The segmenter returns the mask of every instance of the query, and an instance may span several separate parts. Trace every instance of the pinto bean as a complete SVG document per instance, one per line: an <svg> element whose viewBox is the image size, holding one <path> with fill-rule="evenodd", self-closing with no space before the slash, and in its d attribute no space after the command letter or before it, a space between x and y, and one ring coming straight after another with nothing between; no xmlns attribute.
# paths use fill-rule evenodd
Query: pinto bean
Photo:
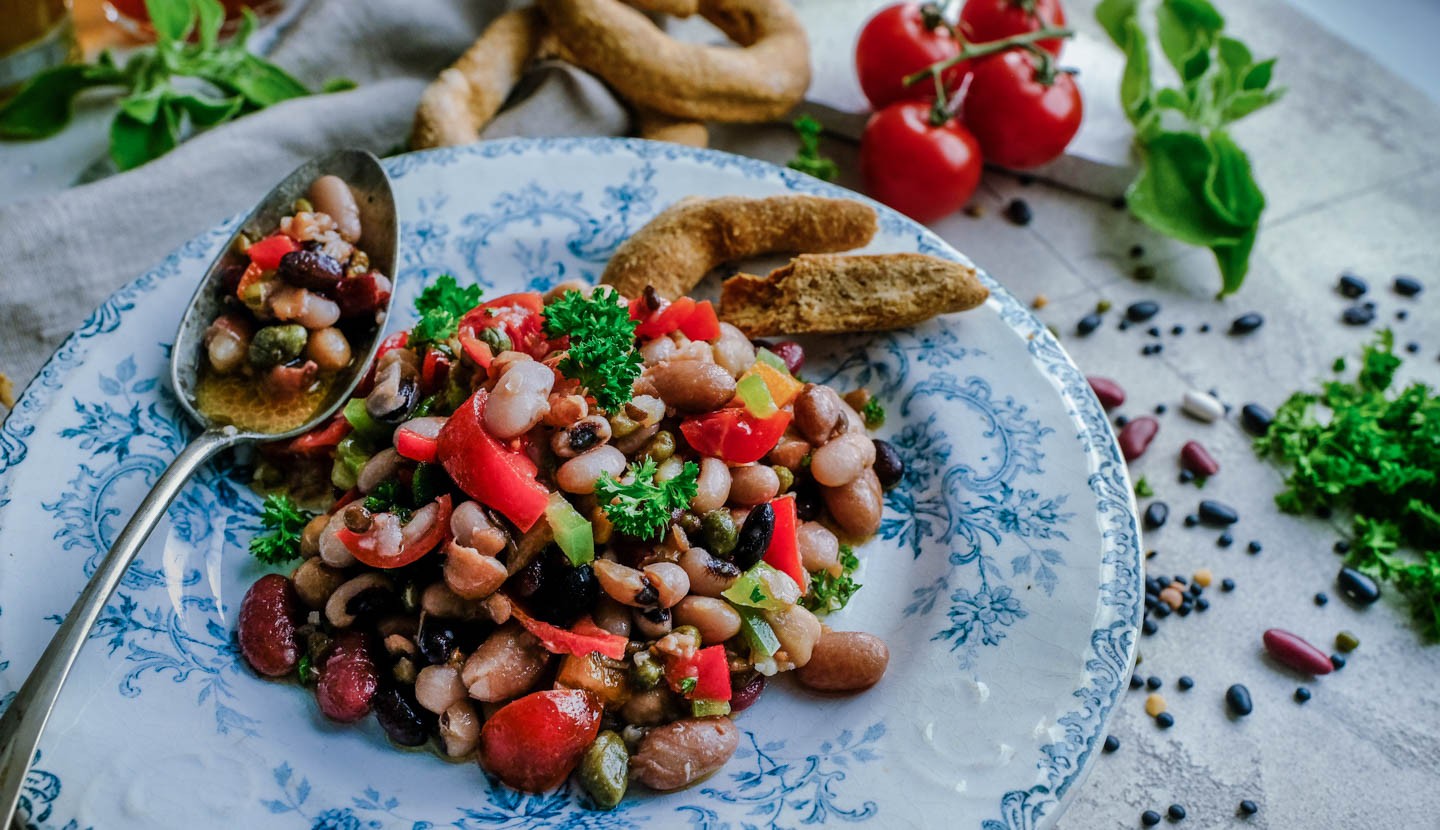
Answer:
<svg viewBox="0 0 1440 830"><path fill-rule="evenodd" d="M593 615L594 623L602 629L610 633L628 637L631 629L631 617L628 607L607 597L601 597Z"/></svg>
<svg viewBox="0 0 1440 830"><path fill-rule="evenodd" d="M804 463L807 456L811 455L813 448L809 442L792 435L784 435L767 456L767 461L771 464L789 469L792 473L798 472Z"/></svg>
<svg viewBox="0 0 1440 830"><path fill-rule="evenodd" d="M443 581L429 584L421 594L420 606L428 615L446 619L473 619L483 614L484 604L462 598L453 591ZM497 595L493 594L482 602L487 602Z"/></svg>
<svg viewBox="0 0 1440 830"><path fill-rule="evenodd" d="M801 683L810 688L823 691L850 692L866 689L878 683L888 667L889 651L884 641L874 635L864 632L850 632L828 631L823 634L815 645L809 662L797 670L796 676Z"/></svg>
<svg viewBox="0 0 1440 830"><path fill-rule="evenodd" d="M308 558L291 574L296 592L305 605L313 609L324 608L328 599L346 581L342 571L327 565L320 558Z"/></svg>
<svg viewBox="0 0 1440 830"><path fill-rule="evenodd" d="M842 487L821 487L822 496L830 514L846 533L857 538L864 538L874 534L879 527L883 508L883 491L873 469L867 468L853 481Z"/></svg>
<svg viewBox="0 0 1440 830"><path fill-rule="evenodd" d="M699 630L704 644L711 645L723 642L739 633L741 625L740 615L725 600L693 595L686 597L676 604L673 610L675 620L678 624L693 626Z"/></svg>
<svg viewBox="0 0 1440 830"><path fill-rule="evenodd" d="M637 692L630 697L620 710L621 717L628 723L639 726L652 726L661 724L673 718L676 708L673 695L666 689L662 687Z"/></svg>
<svg viewBox="0 0 1440 830"><path fill-rule="evenodd" d="M739 744L739 730L727 716L676 721L653 729L641 740L638 752L631 758L631 771L635 778L650 789L663 792L681 789L716 771L733 756Z"/></svg>
<svg viewBox="0 0 1440 830"><path fill-rule="evenodd" d="M670 562L657 562L646 566L642 573L658 594L658 604L665 608L671 608L688 594L690 587L688 575L682 567Z"/></svg>
<svg viewBox="0 0 1440 830"><path fill-rule="evenodd" d="M730 323L721 322L720 327L720 335L713 345L714 362L737 379L754 364L756 359L756 351L753 345L741 331Z"/></svg>
<svg viewBox="0 0 1440 830"><path fill-rule="evenodd" d="M450 541L445 548L445 559L443 574L446 585L457 595L465 599L474 600L483 599L498 590L508 576L506 567L493 556L483 554L473 548Z"/></svg>
<svg viewBox="0 0 1440 830"><path fill-rule="evenodd" d="M331 517L327 514L321 513L312 518L302 530L300 547L302 555L307 558L314 557L319 554L319 546L321 537Z"/></svg>
<svg viewBox="0 0 1440 830"><path fill-rule="evenodd" d="M722 507L728 501L733 481L733 477L727 465L719 459L707 457L701 459L697 483L697 493L689 508L695 512L703 514Z"/></svg>
<svg viewBox="0 0 1440 830"><path fill-rule="evenodd" d="M825 385L813 384L806 384L794 403L794 420L796 428L813 444L817 446L824 445L841 421L844 409L848 408L833 389Z"/></svg>
<svg viewBox="0 0 1440 830"><path fill-rule="evenodd" d="M826 571L837 578L843 571L839 561L839 543L837 537L828 528L816 522L805 522L798 528L797 543L803 566L807 572Z"/></svg>
<svg viewBox="0 0 1440 830"><path fill-rule="evenodd" d="M420 670L415 681L415 694L417 702L426 709L436 714L441 714L455 702L465 700L467 693L466 688L461 680L459 671L451 665L430 665Z"/></svg>
<svg viewBox="0 0 1440 830"><path fill-rule="evenodd" d="M312 331L332 327L340 318L340 308L334 301L306 289L287 285L282 285L274 290L266 300L270 311L278 320L297 323Z"/></svg>
<svg viewBox="0 0 1440 830"><path fill-rule="evenodd" d="M734 504L744 506L754 506L768 502L775 497L779 490L779 477L772 468L762 465L748 465L730 469L731 483L728 502Z"/></svg>
<svg viewBox="0 0 1440 830"><path fill-rule="evenodd" d="M338 328L328 327L312 332L306 347L306 356L315 362L322 371L338 371L348 366L352 358L351 347L347 338Z"/></svg>
<svg viewBox="0 0 1440 830"><path fill-rule="evenodd" d="M462 699L457 701L441 713L439 719L440 736L447 756L454 758L462 758L472 753L477 746L481 727L481 721L472 704L467 700Z"/></svg>
<svg viewBox="0 0 1440 830"><path fill-rule="evenodd" d="M602 473L608 473L616 478L623 473L627 463L624 453L615 447L607 444L593 448L565 462L556 472L556 483L566 492L581 494L592 493Z"/></svg>
<svg viewBox="0 0 1440 830"><path fill-rule="evenodd" d="M341 237L348 242L354 243L360 239L362 230L358 205L352 191L343 179L332 174L317 178L308 189L308 196L315 210L326 214L332 218Z"/></svg>
<svg viewBox="0 0 1440 830"><path fill-rule="evenodd" d="M812 474L819 485L831 487L841 487L855 480L864 469L871 466L875 459L875 450L873 442L861 432L847 432L826 443L814 451L811 467Z"/></svg>
<svg viewBox="0 0 1440 830"><path fill-rule="evenodd" d="M805 666L810 661L815 645L822 635L822 627L817 617L807 609L799 605L794 605L782 611L765 611L765 618L771 625L790 663L797 667Z"/></svg>
<svg viewBox="0 0 1440 830"><path fill-rule="evenodd" d="M721 407L735 395L736 380L729 372L715 364L698 360L670 360L659 364L648 370L661 399L668 405L685 412L707 412Z"/></svg>
<svg viewBox="0 0 1440 830"><path fill-rule="evenodd" d="M715 558L702 548L692 547L681 555L679 563L689 578L692 593L699 596L718 597L737 580L741 572L734 564Z"/></svg>
<svg viewBox="0 0 1440 830"><path fill-rule="evenodd" d="M517 360L501 375L485 405L484 417L485 425L491 434L502 440L513 438L530 430L547 414L549 407L548 399L554 384L554 371L544 364L531 360Z"/></svg>
<svg viewBox="0 0 1440 830"><path fill-rule="evenodd" d="M461 676L471 698L490 703L517 697L531 688L545 669L550 656L537 639L516 623L511 622L492 633L468 659L461 670Z"/></svg>

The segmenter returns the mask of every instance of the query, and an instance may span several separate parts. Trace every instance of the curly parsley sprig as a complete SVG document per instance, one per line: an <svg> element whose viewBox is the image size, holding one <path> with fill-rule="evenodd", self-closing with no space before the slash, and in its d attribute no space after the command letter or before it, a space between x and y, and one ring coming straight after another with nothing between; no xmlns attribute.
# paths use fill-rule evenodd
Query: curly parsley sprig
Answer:
<svg viewBox="0 0 1440 830"><path fill-rule="evenodd" d="M613 289L601 287L588 298L577 291L569 291L545 308L545 332L550 338L569 337L568 353L558 366L561 373L580 382L606 411L615 412L633 397L632 385L643 368L643 359L634 346L636 322L630 318L628 309Z"/></svg>
<svg viewBox="0 0 1440 830"><path fill-rule="evenodd" d="M249 549L252 554L265 565L278 565L301 558L300 542L303 529L316 514L299 508L289 496L282 494L271 494L266 496L262 506L261 525L268 532L251 538Z"/></svg>
<svg viewBox="0 0 1440 830"><path fill-rule="evenodd" d="M602 472L594 491L616 531L642 539L658 538L669 525L673 511L687 507L697 494L699 467L693 462L686 462L678 476L659 483L655 479L658 466L654 460L647 457L640 465L631 464L627 471L628 484Z"/></svg>
<svg viewBox="0 0 1440 830"><path fill-rule="evenodd" d="M801 598L801 604L806 608L818 614L824 615L843 609L862 585L853 579L853 574L860 562L850 546L842 544L840 548L839 560L842 567L841 576L833 576L827 571L812 572L809 592Z"/></svg>
<svg viewBox="0 0 1440 830"><path fill-rule="evenodd" d="M410 332L409 343L413 346L442 343L455 335L461 318L479 304L484 290L478 285L460 286L451 274L443 274L435 282L425 288L415 300L414 307L421 318Z"/></svg>

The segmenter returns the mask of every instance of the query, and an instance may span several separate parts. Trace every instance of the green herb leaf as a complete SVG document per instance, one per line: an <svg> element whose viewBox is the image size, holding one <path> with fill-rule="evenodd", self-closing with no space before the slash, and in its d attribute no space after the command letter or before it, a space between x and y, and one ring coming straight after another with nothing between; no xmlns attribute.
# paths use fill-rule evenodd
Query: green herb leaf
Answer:
<svg viewBox="0 0 1440 830"><path fill-rule="evenodd" d="M82 91L97 86L118 84L124 81L123 74L111 64L94 66L72 65L58 67L41 72L28 81L11 99L0 106L0 138L8 140L46 138L63 130L72 117L73 99Z"/></svg>
<svg viewBox="0 0 1440 830"><path fill-rule="evenodd" d="M451 274L443 274L423 290L414 302L414 308L421 317L409 335L410 341L417 346L431 345L443 342L455 335L461 318L479 304L484 290L478 285L473 284L461 287Z"/></svg>
<svg viewBox="0 0 1440 830"><path fill-rule="evenodd" d="M811 573L811 583L809 592L801 598L801 605L815 613L823 615L837 611L845 607L853 596L863 586L853 580L852 575L860 563L851 546L841 544L839 560L843 570L841 576L833 576L827 571L819 571Z"/></svg>
<svg viewBox="0 0 1440 830"><path fill-rule="evenodd" d="M300 509L289 496L282 494L273 494L266 496L262 506L261 525L268 532L254 537L250 540L249 550L258 560L268 565L277 565L300 558L300 540L303 529L315 514Z"/></svg>
<svg viewBox="0 0 1440 830"><path fill-rule="evenodd" d="M408 522L412 514L412 505L409 499L411 494L397 480L387 480L376 486L364 501L365 509L371 513L382 513L387 512L395 514L402 523Z"/></svg>
<svg viewBox="0 0 1440 830"><path fill-rule="evenodd" d="M196 28L199 38L199 46L203 52L214 48L218 41L219 32L223 26L225 15L225 7L217 0L191 0L196 16Z"/></svg>
<svg viewBox="0 0 1440 830"><path fill-rule="evenodd" d="M1127 191L1126 200L1133 214L1155 229L1181 241L1196 245L1236 244L1245 231L1217 213L1206 193L1213 176L1213 151L1202 136L1186 132L1165 132L1152 138L1143 150L1146 163L1140 175Z"/></svg>
<svg viewBox="0 0 1440 830"><path fill-rule="evenodd" d="M886 419L886 411L878 396L871 396L861 409L860 413L865 423L866 427L872 430L882 427Z"/></svg>
<svg viewBox="0 0 1440 830"><path fill-rule="evenodd" d="M823 125L811 116L803 115L791 122L799 137L799 147L796 154L786 165L791 168L826 181L833 181L838 175L838 166L834 161L823 156L820 152L819 144L823 129Z"/></svg>
<svg viewBox="0 0 1440 830"><path fill-rule="evenodd" d="M321 90L323 93L330 94L351 90L357 88L358 84L352 79L341 77L337 77L328 79L322 83Z"/></svg>
<svg viewBox="0 0 1440 830"><path fill-rule="evenodd" d="M240 97L218 98L193 93L173 94L169 99L188 115L190 122L197 127L209 127L229 120L239 114L245 102Z"/></svg>
<svg viewBox="0 0 1440 830"><path fill-rule="evenodd" d="M1123 24L1123 48L1126 54L1126 64L1123 71L1120 92L1121 104L1131 122L1137 124L1149 113L1151 106L1152 88L1148 39L1136 21L1130 20Z"/></svg>
<svg viewBox="0 0 1440 830"><path fill-rule="evenodd" d="M1138 15L1139 0L1102 0L1096 5L1095 16L1115 45L1125 50L1128 40L1127 23L1136 20Z"/></svg>
<svg viewBox="0 0 1440 830"><path fill-rule="evenodd" d="M166 102L162 102L152 123L144 123L122 112L117 114L111 126L110 139L110 156L120 171L132 169L173 149L178 144L180 124L175 109Z"/></svg>
<svg viewBox="0 0 1440 830"><path fill-rule="evenodd" d="M664 483L654 481L658 466L654 460L647 457L640 465L630 464L625 477L631 478L629 484L616 479L607 473L602 473L596 485L595 492L598 500L617 531L642 539L657 539L670 524L673 511L687 508L698 491L698 464L686 461L680 474Z"/></svg>
<svg viewBox="0 0 1440 830"><path fill-rule="evenodd" d="M1139 498L1146 498L1153 497L1155 493L1152 487L1146 478L1142 476L1135 482L1134 487L1135 495Z"/></svg>
<svg viewBox="0 0 1440 830"><path fill-rule="evenodd" d="M163 46L184 41L192 30L196 18L190 0L145 0L145 7L151 24L155 32L158 43Z"/></svg>
<svg viewBox="0 0 1440 830"><path fill-rule="evenodd" d="M692 694L698 683L697 677L685 677L679 681L678 686L680 693L687 696Z"/></svg>
<svg viewBox="0 0 1440 830"><path fill-rule="evenodd" d="M569 336L568 352L557 366L562 374L580 382L604 411L615 412L633 397L633 384L643 368L643 359L633 346L637 321L630 319L628 307L618 301L618 294L611 288L601 287L588 298L577 291L569 291L545 308L545 331L550 338Z"/></svg>

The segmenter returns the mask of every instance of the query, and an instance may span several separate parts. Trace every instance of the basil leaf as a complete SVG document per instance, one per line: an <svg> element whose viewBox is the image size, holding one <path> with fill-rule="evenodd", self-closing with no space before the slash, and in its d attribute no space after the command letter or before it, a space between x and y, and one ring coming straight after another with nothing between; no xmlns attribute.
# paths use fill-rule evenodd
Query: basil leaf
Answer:
<svg viewBox="0 0 1440 830"><path fill-rule="evenodd" d="M1205 199L1215 211L1227 221L1238 226L1254 228L1265 206L1265 199L1254 179L1248 158L1242 149L1224 131L1214 130L1206 140L1212 161L1205 189Z"/></svg>
<svg viewBox="0 0 1440 830"><path fill-rule="evenodd" d="M125 83L124 75L111 64L95 66L66 65L43 71L29 80L14 97L0 106L0 139L40 139L59 133L71 121L73 98L84 90L96 86Z"/></svg>
<svg viewBox="0 0 1440 830"><path fill-rule="evenodd" d="M225 16L225 7L217 0L191 0L197 20L197 30L199 37L199 46L202 51L208 51L214 48L218 41L219 33L223 25Z"/></svg>
<svg viewBox="0 0 1440 830"><path fill-rule="evenodd" d="M238 96L223 98L215 98L198 94L188 93L171 96L170 100L187 114L192 124L197 127L209 127L229 120L240 112L244 104L244 99Z"/></svg>
<svg viewBox="0 0 1440 830"><path fill-rule="evenodd" d="M1223 297L1235 292L1240 288L1248 272L1249 257L1255 242L1258 226L1250 228L1234 245L1214 245L1210 247L1216 259L1222 278L1222 288L1216 297Z"/></svg>
<svg viewBox="0 0 1440 830"><path fill-rule="evenodd" d="M357 88L358 84L352 79L341 77L336 77L325 80L321 87L321 92L328 94L346 91Z"/></svg>
<svg viewBox="0 0 1440 830"><path fill-rule="evenodd" d="M1246 90L1258 90L1266 88L1270 83L1276 59L1272 58L1251 66L1244 76L1241 86Z"/></svg>
<svg viewBox="0 0 1440 830"><path fill-rule="evenodd" d="M1126 55L1126 62L1121 79L1120 96L1122 107L1132 123L1138 123L1149 109L1152 89L1148 41L1145 34L1135 19L1124 22L1124 48Z"/></svg>
<svg viewBox="0 0 1440 830"><path fill-rule="evenodd" d="M1137 20L1139 0L1102 0L1096 7L1095 14L1096 19L1105 30L1115 45L1128 52L1128 37L1126 27L1128 23Z"/></svg>
<svg viewBox="0 0 1440 830"><path fill-rule="evenodd" d="M195 17L190 0L145 0L145 7L159 44L163 46L170 43L182 43L189 36Z"/></svg>
<svg viewBox="0 0 1440 830"><path fill-rule="evenodd" d="M112 123L111 131L110 156L121 171L132 169L162 155L175 147L179 137L179 119L175 109L168 102L160 107L159 114L153 123L145 124L119 112Z"/></svg>
<svg viewBox="0 0 1440 830"><path fill-rule="evenodd" d="M1194 133L1162 132L1148 141L1144 147L1145 164L1140 175L1127 191L1126 200L1133 214L1156 230L1181 241L1205 247L1238 243L1245 230L1216 212L1208 195L1212 182L1213 155L1209 145L1202 137Z"/></svg>
<svg viewBox="0 0 1440 830"><path fill-rule="evenodd" d="M247 53L227 60L210 61L207 65L195 67L196 74L224 88L228 91L243 96L248 103L258 107L264 107L286 100L310 94L308 88L280 68L260 58Z"/></svg>
<svg viewBox="0 0 1440 830"><path fill-rule="evenodd" d="M1223 122L1228 123L1238 120L1278 100L1283 96L1284 89L1278 89L1274 91L1254 90L1245 90L1232 96L1227 100L1221 115Z"/></svg>
<svg viewBox="0 0 1440 830"><path fill-rule="evenodd" d="M119 102L120 112L137 122L147 125L153 124L158 116L163 102L169 90L168 86L158 87L142 92L134 93L126 97Z"/></svg>

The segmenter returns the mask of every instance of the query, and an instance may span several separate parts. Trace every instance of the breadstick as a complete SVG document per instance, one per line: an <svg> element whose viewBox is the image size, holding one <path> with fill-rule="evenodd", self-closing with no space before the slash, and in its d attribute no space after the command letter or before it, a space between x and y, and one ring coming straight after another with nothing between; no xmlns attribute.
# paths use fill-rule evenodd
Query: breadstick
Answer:
<svg viewBox="0 0 1440 830"><path fill-rule="evenodd" d="M572 61L604 79L625 101L679 118L697 121L751 122L772 120L785 114L802 100L810 79L809 51L805 31L785 0L699 0L699 13L743 48L719 47L679 42L669 37L641 12L617 0L537 0Z"/></svg>
<svg viewBox="0 0 1440 830"><path fill-rule="evenodd" d="M697 147L707 147L709 134L706 125L701 122L677 118L640 107L634 107L633 114L636 134L642 138Z"/></svg>
<svg viewBox="0 0 1440 830"><path fill-rule="evenodd" d="M954 261L913 253L873 255L800 255L765 278L742 273L723 282L720 317L751 337L786 334L831 333L884 330L907 327L944 313L968 310L982 304L989 294L973 268Z"/></svg>
<svg viewBox="0 0 1440 830"><path fill-rule="evenodd" d="M534 7L502 13L488 26L480 38L450 67L444 70L425 90L418 106L410 139L410 148L417 149L466 144L477 140L482 129L497 113L529 64L537 54L546 29L544 17Z"/></svg>
<svg viewBox="0 0 1440 830"><path fill-rule="evenodd" d="M695 14L698 9L698 0L625 0L629 5L644 12L664 14L677 17L688 17Z"/></svg>
<svg viewBox="0 0 1440 830"><path fill-rule="evenodd" d="M786 195L763 198L733 197L682 200L666 209L619 246L607 266L600 282L614 286L622 295L637 297L650 285L663 297L674 298L686 294L711 270L722 263L754 256L778 253L845 251L866 245L877 231L875 210L857 201L800 195Z"/></svg>

